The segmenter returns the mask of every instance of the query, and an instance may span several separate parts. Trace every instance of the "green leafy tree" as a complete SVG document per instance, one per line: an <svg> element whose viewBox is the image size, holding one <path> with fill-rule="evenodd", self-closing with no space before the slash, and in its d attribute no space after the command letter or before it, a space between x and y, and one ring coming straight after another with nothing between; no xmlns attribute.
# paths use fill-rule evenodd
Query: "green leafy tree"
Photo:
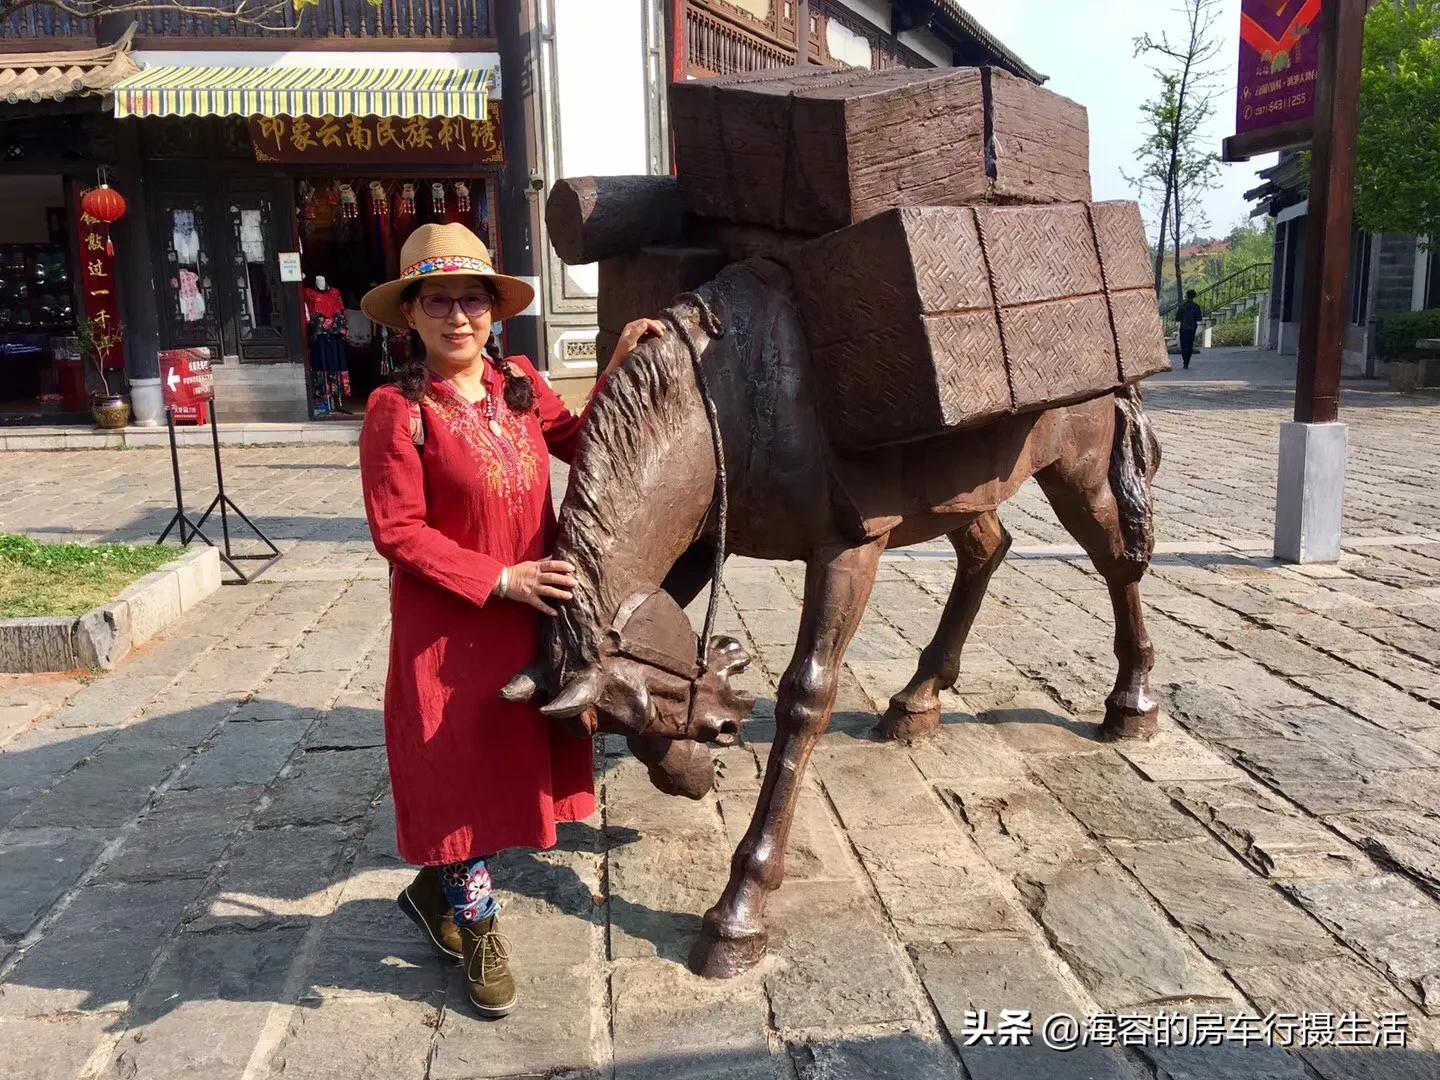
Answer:
<svg viewBox="0 0 1440 1080"><path fill-rule="evenodd" d="M1355 201L1356 222L1369 232L1412 233L1440 239L1440 0L1380 0L1367 15L1361 94Z"/></svg>

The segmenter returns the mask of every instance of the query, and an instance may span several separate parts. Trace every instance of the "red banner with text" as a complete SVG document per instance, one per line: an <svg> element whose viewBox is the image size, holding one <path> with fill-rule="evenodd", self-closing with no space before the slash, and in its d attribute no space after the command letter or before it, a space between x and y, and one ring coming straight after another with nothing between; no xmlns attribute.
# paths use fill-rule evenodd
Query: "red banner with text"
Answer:
<svg viewBox="0 0 1440 1080"><path fill-rule="evenodd" d="M118 286L115 277L115 258L107 252L107 225L78 208L89 188L80 190L76 203L78 247L81 265L81 279L85 316L95 323L97 330L107 335L117 333L121 328ZM118 342L105 352L103 365L106 370L124 370L124 342Z"/></svg>

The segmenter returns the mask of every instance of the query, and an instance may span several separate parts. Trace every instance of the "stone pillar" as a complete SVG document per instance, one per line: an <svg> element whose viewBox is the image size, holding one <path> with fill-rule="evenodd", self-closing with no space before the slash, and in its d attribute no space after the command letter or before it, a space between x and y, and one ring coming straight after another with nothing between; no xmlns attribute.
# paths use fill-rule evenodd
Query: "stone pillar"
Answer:
<svg viewBox="0 0 1440 1080"><path fill-rule="evenodd" d="M1315 423L1285 422L1280 432L1274 557L1289 563L1337 562L1340 558L1344 486L1347 460L1347 425L1337 422Z"/></svg>
<svg viewBox="0 0 1440 1080"><path fill-rule="evenodd" d="M532 0L493 5L501 66L501 116L506 159L501 176L499 207L503 248L502 273L527 279L539 291L538 258L535 248L544 183L539 170L534 118L536 83L531 47L535 24ZM541 341L539 312L544 310L543 300L537 296L534 313L514 316L504 322L505 345L511 353L529 355L542 370L547 366Z"/></svg>
<svg viewBox="0 0 1440 1080"><path fill-rule="evenodd" d="M115 120L116 169L111 184L126 198L127 212L111 229L116 251L116 278L125 333L126 372L131 380L157 378L159 337L155 263L150 242L142 162L139 143L139 119Z"/></svg>

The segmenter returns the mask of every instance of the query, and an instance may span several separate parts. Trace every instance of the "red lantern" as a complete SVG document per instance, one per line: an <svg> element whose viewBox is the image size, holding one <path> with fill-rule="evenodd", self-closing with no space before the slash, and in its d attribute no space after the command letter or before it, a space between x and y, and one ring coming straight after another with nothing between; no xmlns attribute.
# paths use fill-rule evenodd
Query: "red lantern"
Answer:
<svg viewBox="0 0 1440 1080"><path fill-rule="evenodd" d="M102 182L100 186L85 193L81 202L82 211L106 225L106 256L114 257L114 247L109 235L109 225L125 215L127 207L125 199L106 183Z"/></svg>

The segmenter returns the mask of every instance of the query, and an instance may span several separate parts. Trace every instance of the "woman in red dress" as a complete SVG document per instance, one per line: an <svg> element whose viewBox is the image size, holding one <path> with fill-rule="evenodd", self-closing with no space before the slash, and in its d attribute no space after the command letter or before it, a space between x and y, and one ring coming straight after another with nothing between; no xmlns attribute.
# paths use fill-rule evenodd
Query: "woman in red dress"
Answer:
<svg viewBox="0 0 1440 1080"><path fill-rule="evenodd" d="M568 462L583 426L523 356L496 362L483 351L493 324L530 306L534 290L521 280L494 273L487 247L462 224L429 225L416 229L401 252L401 277L367 293L361 307L373 321L411 332L412 358L398 367L395 382L370 396L360 444L362 486L373 542L392 567L392 631L384 715L400 855L422 869L397 901L441 953L465 962L472 1001L483 1016L499 1017L514 1009L516 993L485 858L509 847L550 848L556 841L556 823L586 818L595 810L591 744L554 731L531 705L504 702L499 692L511 675L535 661L540 645L540 616L571 595L573 567L546 557L556 529L549 482L550 454ZM664 332L660 324L643 320L628 327L606 371L622 361L644 335Z"/></svg>

